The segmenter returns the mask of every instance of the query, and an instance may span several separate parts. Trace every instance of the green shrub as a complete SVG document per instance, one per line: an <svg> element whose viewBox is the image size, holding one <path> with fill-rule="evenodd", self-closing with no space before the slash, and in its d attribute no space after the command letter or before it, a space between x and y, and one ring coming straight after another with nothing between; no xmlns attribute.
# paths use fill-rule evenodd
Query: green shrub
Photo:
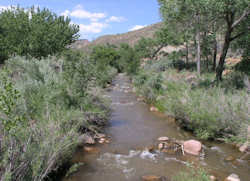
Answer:
<svg viewBox="0 0 250 181"><path fill-rule="evenodd" d="M12 55L29 56L40 58L59 53L66 49L66 46L69 45L79 38L78 32L79 30L79 26L70 24L70 19L62 16L58 16L54 13L47 9L42 9L33 7L26 9L18 7L13 7L6 10L0 12L0 40L1 38L0 47L0 63Z"/></svg>
<svg viewBox="0 0 250 181"><path fill-rule="evenodd" d="M250 111L249 107L250 97L246 90L242 84L243 75L236 72L229 77L228 77L220 84L213 84L213 74L203 74L201 78L196 77L191 81L186 80L186 76L190 76L190 72L184 71L178 72L170 66L164 71L158 71L161 65L167 65L168 60L162 60L154 62L150 62L144 66L143 70L139 71L138 75L134 79L134 84L138 89L138 93L144 96L150 104L151 102L162 111L169 115L176 117L179 123L185 128L194 132L199 137L203 139L210 139L219 138L245 140L247 137L245 133L246 125L250 124Z"/></svg>
<svg viewBox="0 0 250 181"><path fill-rule="evenodd" d="M140 61L139 56L135 50L127 44L121 44L121 45L118 51L120 57L118 61L120 65L122 71L128 73L130 75L135 75L139 70L140 65Z"/></svg>
<svg viewBox="0 0 250 181"><path fill-rule="evenodd" d="M234 72L228 74L223 81L220 86L224 87L226 89L232 89L230 90L238 89L242 89L246 87L245 82L244 84L244 79L246 75L243 73L238 71L234 71Z"/></svg>
<svg viewBox="0 0 250 181"><path fill-rule="evenodd" d="M192 168L192 169L186 172L182 172L180 173L176 176L175 176L173 180L176 181L210 181L210 179L206 172L202 169L198 169L196 170Z"/></svg>
<svg viewBox="0 0 250 181"><path fill-rule="evenodd" d="M0 176L2 180L13 180L17 181L28 180L40 181L45 179L51 171L55 170L71 157L77 145L78 136L83 132L90 131L96 132L99 126L103 125L109 113L105 103L102 99L91 93L91 87L97 87L97 75L93 81L94 70L87 68L93 64L86 58L72 52L65 58L60 58L50 57L40 61L36 59L26 59L22 57L15 57L7 61L8 74L1 71L0 84L0 90L1 94L0 101L0 117L1 149L0 156L1 160L0 165ZM11 131L14 134L6 134Z"/></svg>

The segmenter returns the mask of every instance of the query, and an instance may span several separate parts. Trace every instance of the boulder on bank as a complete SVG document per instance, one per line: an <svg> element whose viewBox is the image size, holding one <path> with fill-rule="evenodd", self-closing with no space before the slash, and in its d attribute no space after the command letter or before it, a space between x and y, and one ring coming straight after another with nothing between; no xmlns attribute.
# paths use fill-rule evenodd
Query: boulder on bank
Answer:
<svg viewBox="0 0 250 181"><path fill-rule="evenodd" d="M214 176L212 175L209 177L210 181L217 181L217 178Z"/></svg>
<svg viewBox="0 0 250 181"><path fill-rule="evenodd" d="M81 135L78 139L78 144L95 144L95 141L93 137L87 134L85 134Z"/></svg>
<svg viewBox="0 0 250 181"><path fill-rule="evenodd" d="M158 112L159 111L158 108L157 108L153 106L151 106L150 109L151 112Z"/></svg>
<svg viewBox="0 0 250 181"><path fill-rule="evenodd" d="M247 139L248 141L243 144L244 145L239 146L239 151L242 152L250 152L250 141L249 143L250 137L250 126L248 126L247 129Z"/></svg>
<svg viewBox="0 0 250 181"><path fill-rule="evenodd" d="M199 155L202 149L202 145L201 142L194 140L187 140L189 141L185 141L183 145L184 152L185 152L192 155L196 156L200 156Z"/></svg>

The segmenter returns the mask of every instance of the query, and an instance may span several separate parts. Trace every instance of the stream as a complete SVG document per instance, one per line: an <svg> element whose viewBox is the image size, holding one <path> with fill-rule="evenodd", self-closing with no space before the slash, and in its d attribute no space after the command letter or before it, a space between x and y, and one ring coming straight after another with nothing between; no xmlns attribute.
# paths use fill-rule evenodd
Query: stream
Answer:
<svg viewBox="0 0 250 181"><path fill-rule="evenodd" d="M105 134L110 137L110 144L99 144L94 147L99 151L90 154L81 149L75 154L72 161L75 163L80 162L84 163L77 172L68 177L63 179L63 181L137 181L141 180L141 177L145 175L152 175L163 176L170 178L181 171L185 171L191 163L198 167L202 167L210 174L214 175L218 180L222 180L232 173L239 175L241 181L246 181L250 180L250 162L238 159L243 155L236 148L229 144L213 142L202 142L204 146L204 155L200 157L196 157L180 153L164 153L157 151L151 153L148 149L158 144L157 139L162 136L165 136L179 140L184 140L195 139L190 133L183 130L177 125L173 119L160 113L149 111L149 106L142 102L137 100L135 93L132 93L129 78L120 73L115 79L112 86L105 96L109 97L112 101L112 114L109 122L110 124L105 130ZM226 159L230 157L233 159Z"/></svg>

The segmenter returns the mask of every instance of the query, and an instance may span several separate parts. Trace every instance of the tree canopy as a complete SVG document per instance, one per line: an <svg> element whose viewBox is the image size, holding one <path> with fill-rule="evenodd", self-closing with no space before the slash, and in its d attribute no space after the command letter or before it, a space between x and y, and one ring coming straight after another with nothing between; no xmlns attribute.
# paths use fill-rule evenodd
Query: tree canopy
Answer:
<svg viewBox="0 0 250 181"><path fill-rule="evenodd" d="M58 16L54 13L47 9L43 9L32 7L28 9L17 7L12 7L8 9L0 12L0 62L2 62L10 56L13 55L30 56L38 58L45 57L49 55L57 53L63 51L66 47L68 45L72 43L79 38L79 28L77 25L71 24L70 18L62 16Z"/></svg>
<svg viewBox="0 0 250 181"><path fill-rule="evenodd" d="M216 34L219 33L224 36L221 54L219 60L216 70L216 76L217 80L222 80L222 74L226 57L231 44L235 40L247 39L249 32L250 0L198 0L158 0L160 7L160 13L165 24L168 28L166 29L175 33L177 37L181 37L186 44L194 42L196 46L196 56L198 73L200 73L200 60L202 57L208 58L212 53L214 48L214 70L216 65L216 59L217 49ZM248 41L241 41L241 45L237 47L245 49L244 55L246 58Z"/></svg>

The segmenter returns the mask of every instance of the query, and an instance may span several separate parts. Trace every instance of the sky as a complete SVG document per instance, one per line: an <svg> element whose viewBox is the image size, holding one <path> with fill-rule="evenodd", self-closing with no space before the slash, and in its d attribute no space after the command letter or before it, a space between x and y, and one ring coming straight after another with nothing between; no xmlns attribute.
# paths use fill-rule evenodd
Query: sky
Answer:
<svg viewBox="0 0 250 181"><path fill-rule="evenodd" d="M100 36L110 34L115 34L124 33L130 31L136 30L148 25L156 23L160 21L159 8L157 0L0 0L0 11L7 8L11 5L14 6L19 5L24 8L30 7L33 5L38 6L41 8L47 8L59 15L62 15L70 17L72 22L79 25L80 29L80 39L87 39L91 40L95 39Z"/></svg>

